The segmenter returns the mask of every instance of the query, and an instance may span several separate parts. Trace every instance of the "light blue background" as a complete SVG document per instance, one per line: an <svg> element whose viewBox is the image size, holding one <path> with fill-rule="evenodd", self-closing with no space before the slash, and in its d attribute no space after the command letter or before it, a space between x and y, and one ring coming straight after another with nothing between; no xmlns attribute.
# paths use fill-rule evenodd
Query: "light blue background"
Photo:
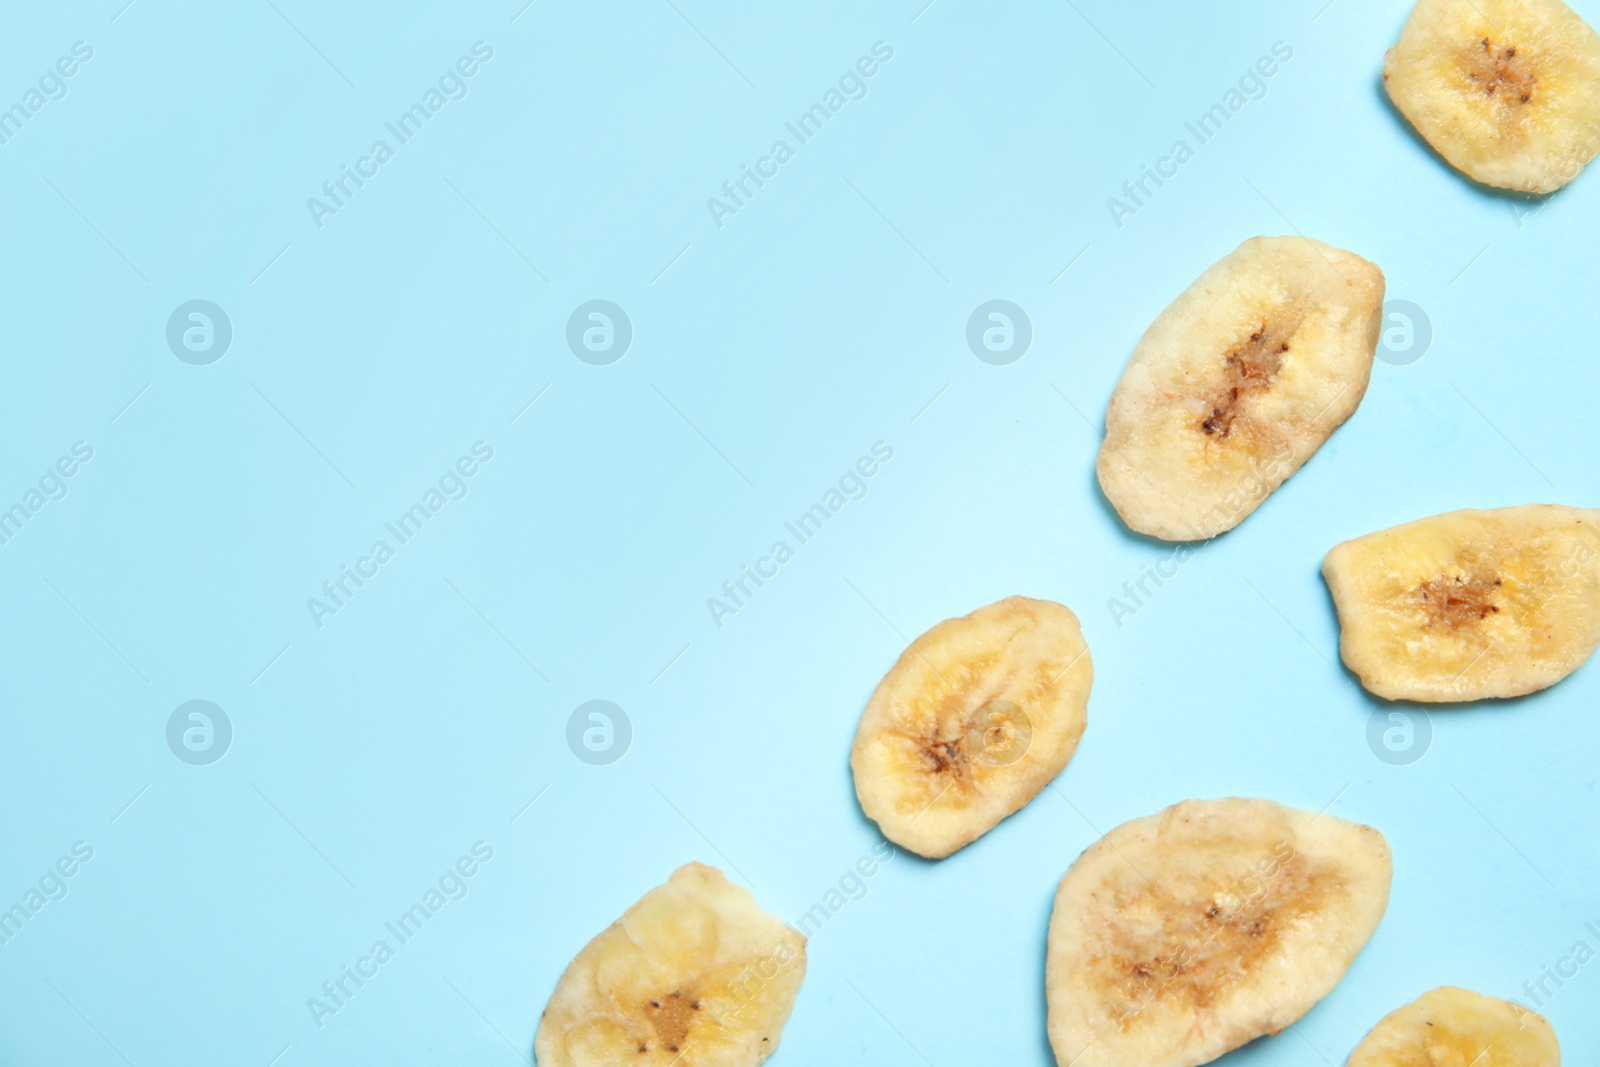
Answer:
<svg viewBox="0 0 1600 1067"><path fill-rule="evenodd" d="M1055 882L1100 832L1189 796L1258 795L1375 824L1389 837L1397 866L1389 915L1342 985L1292 1030L1233 1055L1236 1064L1337 1065L1381 1015L1440 983L1516 997L1600 921L1595 668L1512 704L1435 711L1432 750L1412 767L1380 763L1365 742L1372 701L1337 663L1337 627L1317 566L1336 541L1454 507L1597 502L1595 245L1600 176L1587 175L1541 207L1476 189L1441 164L1385 104L1378 71L1408 12L1405 0L981 4L960 0L755 5L695 0L467 2L402 14L375 2L101 0L5 7L0 102L10 104L79 39L95 56L0 152L5 380L0 395L0 501L9 506L79 439L96 455L0 553L6 773L0 777L0 901L16 900L79 839L95 856L0 954L0 1062L8 1064L516 1064L561 970L586 940L683 861L716 863L784 918L798 918L880 839L855 803L846 757L863 701L909 639L939 620L1016 592L1062 600L1081 616L1097 669L1088 735L1056 786L976 844L940 864L895 858L811 940L809 973L778 1063L1048 1064L1041 966ZM1433 348L1413 366L1379 364L1358 414L1240 529L1206 547L1120 629L1105 602L1169 549L1128 534L1098 492L1092 470L1106 398L1144 327L1207 265L1253 234L1299 231L1370 257L1433 321ZM479 39L495 58L321 230L304 204ZM305 1003L480 839L495 858L321 1030ZM1280 40L1295 56L1142 211L1115 227L1104 203ZM895 458L735 616L715 627L705 603L880 439ZM305 604L480 439L495 458L321 630ZM720 230L705 204L880 39L895 57ZM1572 1065L1600 1060L1600 963L1590 964L1546 1006ZM626 308L636 339L620 363L590 367L565 347L567 315L595 297ZM990 367L965 347L967 315L996 297L1025 307L1036 335L1020 363ZM191 367L165 347L168 314L196 297L225 307L236 335L220 363ZM166 718L191 698L219 703L236 731L225 759L193 768L167 750ZM635 739L620 763L586 766L563 739L570 712L597 697L627 709Z"/></svg>

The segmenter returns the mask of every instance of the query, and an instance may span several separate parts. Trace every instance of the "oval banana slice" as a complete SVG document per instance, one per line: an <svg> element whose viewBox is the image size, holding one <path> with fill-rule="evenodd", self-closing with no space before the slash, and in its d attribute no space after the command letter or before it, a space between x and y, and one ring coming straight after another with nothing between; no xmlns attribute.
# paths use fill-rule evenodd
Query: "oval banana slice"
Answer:
<svg viewBox="0 0 1600 1067"><path fill-rule="evenodd" d="M1049 1036L1060 1067L1193 1067L1292 1024L1334 988L1376 928L1387 907L1392 877L1391 853L1383 836L1371 827L1281 806L1267 799L1189 800L1115 828L1081 855L1060 882L1049 927L1046 973Z"/></svg>
<svg viewBox="0 0 1600 1067"><path fill-rule="evenodd" d="M1097 470L1102 489L1130 529L1170 541L1205 540L1235 527L1296 471L1357 408L1368 385L1381 324L1385 283L1381 269L1352 253L1301 237L1256 237L1209 268L1154 321L1137 346L1110 400Z"/></svg>
<svg viewBox="0 0 1600 1067"><path fill-rule="evenodd" d="M1513 697L1551 686L1579 668L1600 644L1600 512L1553 505L1531 505L1495 510L1465 510L1418 520L1339 544L1330 551L1321 567L1340 619L1342 659L1369 691L1389 699L1441 702Z"/></svg>
<svg viewBox="0 0 1600 1067"><path fill-rule="evenodd" d="M1549 193L1572 181L1600 148L1600 36L1562 0L1420 0L1384 62L1384 84L1394 105L1448 163L1480 183L1532 193Z"/></svg>
<svg viewBox="0 0 1600 1067"><path fill-rule="evenodd" d="M1382 1019L1350 1056L1346 1067L1440 1067L1459 1064L1463 1067L1561 1067L1560 1046L1547 1019L1515 1003L1448 986L1433 990Z"/></svg>
<svg viewBox="0 0 1600 1067"><path fill-rule="evenodd" d="M755 1067L776 1050L806 971L805 937L759 908L751 894L711 867L692 862L676 870L665 884L655 887L581 950L564 972L541 1017L534 1044L539 1067L613 1067L620 1064L659 1067Z"/></svg>
<svg viewBox="0 0 1600 1067"><path fill-rule="evenodd" d="M851 765L859 803L890 841L928 858L942 858L973 841L1030 801L1070 760L1087 725L1087 703L1093 679L1092 661L1074 612L1057 603L1015 596L937 625L913 642L877 687L866 707L852 748Z"/></svg>

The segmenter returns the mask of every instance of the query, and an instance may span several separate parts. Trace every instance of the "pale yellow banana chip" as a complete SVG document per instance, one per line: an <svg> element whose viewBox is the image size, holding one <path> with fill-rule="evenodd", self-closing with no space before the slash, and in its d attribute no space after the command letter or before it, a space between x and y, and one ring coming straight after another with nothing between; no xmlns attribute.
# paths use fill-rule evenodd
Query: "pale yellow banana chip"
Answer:
<svg viewBox="0 0 1600 1067"><path fill-rule="evenodd" d="M1060 883L1049 927L1046 973L1049 1036L1060 1067L1193 1067L1292 1024L1334 988L1375 930L1387 907L1393 871L1388 844L1376 829L1334 817L1290 809L1266 799L1190 800L1115 828L1081 855Z"/></svg>
<svg viewBox="0 0 1600 1067"><path fill-rule="evenodd" d="M1389 699L1442 702L1511 697L1549 687L1579 668L1600 644L1600 511L1550 505L1530 505L1489 511L1465 510L1419 520L1339 544L1328 553L1322 569L1339 617L1341 657L1369 691Z"/></svg>
<svg viewBox="0 0 1600 1067"><path fill-rule="evenodd" d="M1433 990L1384 1018L1366 1037L1347 1060L1347 1067L1560 1067L1561 1055L1558 1041L1547 1019L1515 1003L1448 986Z"/></svg>
<svg viewBox="0 0 1600 1067"><path fill-rule="evenodd" d="M1209 268L1154 321L1137 346L1111 398L1097 470L1104 493L1131 529L1170 541L1202 540L1234 528L1295 472L1357 408L1368 385L1382 321L1384 275L1375 265L1352 253L1300 237L1256 237Z"/></svg>
<svg viewBox="0 0 1600 1067"><path fill-rule="evenodd" d="M1384 84L1395 106L1446 161L1475 180L1493 186L1533 193L1549 193L1571 181L1600 150L1600 36L1562 0L1420 0L1384 62Z"/></svg>
<svg viewBox="0 0 1600 1067"><path fill-rule="evenodd" d="M851 763L858 800L889 840L928 858L943 858L979 837L1034 798L1069 762L1085 729L1094 669L1075 614L1058 603L1014 596L962 617L941 622L911 644L876 689L866 706L852 750Z"/></svg>
<svg viewBox="0 0 1600 1067"><path fill-rule="evenodd" d="M805 937L758 907L752 895L711 867L692 862L676 870L665 884L653 889L581 950L564 972L543 1013L534 1043L539 1067L755 1067L776 1050L806 971Z"/></svg>

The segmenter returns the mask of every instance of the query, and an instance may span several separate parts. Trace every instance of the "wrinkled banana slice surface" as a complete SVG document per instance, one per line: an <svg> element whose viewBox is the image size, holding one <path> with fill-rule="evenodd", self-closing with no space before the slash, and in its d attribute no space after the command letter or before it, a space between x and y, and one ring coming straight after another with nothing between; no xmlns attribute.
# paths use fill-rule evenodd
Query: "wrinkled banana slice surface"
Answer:
<svg viewBox="0 0 1600 1067"><path fill-rule="evenodd" d="M1560 1067L1561 1057L1558 1041L1548 1021L1538 1014L1512 1002L1482 995L1465 989L1445 986L1432 991L1387 1016L1373 1029L1351 1055L1346 1067Z"/></svg>
<svg viewBox="0 0 1600 1067"><path fill-rule="evenodd" d="M1097 472L1104 493L1131 529L1171 541L1204 540L1237 526L1302 465L1357 408L1368 385L1381 324L1385 281L1380 269L1355 254L1301 237L1256 237L1209 268L1154 321L1137 346L1110 400Z"/></svg>
<svg viewBox="0 0 1600 1067"><path fill-rule="evenodd" d="M928 858L942 858L971 842L1032 800L1069 762L1086 727L1088 700L1093 678L1092 662L1075 613L1058 603L1015 596L937 625L911 644L876 688L866 707L852 750L851 763L858 800L889 840Z"/></svg>
<svg viewBox="0 0 1600 1067"><path fill-rule="evenodd" d="M1338 818L1290 809L1266 799L1189 800L1115 828L1082 854L1060 882L1049 927L1046 978L1049 1036L1060 1067L1193 1067L1293 1023L1334 988L1376 928L1387 907L1393 870L1388 845L1378 830Z"/></svg>
<svg viewBox="0 0 1600 1067"><path fill-rule="evenodd" d="M1369 691L1389 699L1440 702L1518 696L1550 686L1583 665L1600 643L1600 512L1549 504L1490 510L1465 510L1418 520L1336 545L1326 556L1322 569L1339 617L1341 657Z"/></svg>
<svg viewBox="0 0 1600 1067"><path fill-rule="evenodd" d="M668 1067L754 1067L776 1050L806 971L805 937L758 907L752 895L711 867L692 862L676 870L665 884L654 888L581 950L564 972L542 1016L534 1044L539 1067Z"/></svg>
<svg viewBox="0 0 1600 1067"><path fill-rule="evenodd" d="M1562 0L1420 0L1384 63L1384 83L1395 106L1445 160L1474 180L1496 187L1548 194L1571 181L1600 150L1600 36Z"/></svg>

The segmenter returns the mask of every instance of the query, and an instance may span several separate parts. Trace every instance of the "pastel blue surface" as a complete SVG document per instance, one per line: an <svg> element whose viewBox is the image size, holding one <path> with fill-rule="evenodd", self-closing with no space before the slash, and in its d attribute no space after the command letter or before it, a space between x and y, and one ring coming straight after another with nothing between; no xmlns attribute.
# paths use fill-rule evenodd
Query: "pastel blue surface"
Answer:
<svg viewBox="0 0 1600 1067"><path fill-rule="evenodd" d="M0 106L23 105L0 146L6 375L0 397L0 506L25 508L0 548L6 773L0 777L0 907L24 904L0 951L0 1063L29 1065L512 1064L530 1059L539 1010L582 944L683 861L714 863L791 921L828 895L881 838L855 804L847 753L866 696L913 635L1013 592L1058 599L1079 613L1096 663L1089 732L1055 787L971 847L936 865L902 854L813 934L808 977L775 1063L1049 1064L1041 974L1055 883L1082 849L1114 825L1190 796L1257 795L1378 825L1393 845L1396 873L1389 915L1344 982L1291 1031L1233 1054L1234 1064L1337 1065L1382 1014L1446 982L1543 1005L1573 1065L1600 1060L1600 962L1551 982L1578 941L1600 950L1600 799L1595 794L1600 667L1511 704L1434 711L1425 757L1393 766L1367 744L1374 702L1338 664L1336 622L1317 567L1334 542L1420 516L1467 506L1597 502L1595 174L1541 204L1479 190L1445 167L1385 103L1378 70L1409 9L1404 0L976 4L959 0L759 5L706 0L319 5L300 0L7 3ZM1103 407L1140 333L1201 270L1253 234L1301 232L1366 255L1431 322L1432 346L1415 363L1380 363L1358 414L1241 528L1201 549L1131 617L1107 605L1172 549L1128 534L1093 481ZM1008 366L979 360L965 340L972 310L1000 298L1026 311L1032 345ZM633 339L615 363L580 361L566 340L573 309L596 299L624 308ZM591 699L621 706L633 733L622 759L593 765L568 746L568 718ZM168 317L193 299L220 306L233 330L223 358L168 347ZM893 454L805 544L785 530L878 443ZM1292 53L1206 144L1185 130L1280 44ZM1183 139L1193 156L1120 219L1106 204ZM782 539L793 556L720 619L707 606ZM403 943L386 928L444 880L438 910ZM220 735L174 710L196 699L222 708L233 735L219 761ZM786 128L833 88L840 106L804 143ZM323 988L356 966L375 973L334 1003ZM403 541L386 527L421 502L427 523ZM420 102L427 120L402 142L387 126ZM322 588L358 566L370 575L332 600ZM771 175L727 200L743 166ZM370 175L329 199L344 166Z"/></svg>

